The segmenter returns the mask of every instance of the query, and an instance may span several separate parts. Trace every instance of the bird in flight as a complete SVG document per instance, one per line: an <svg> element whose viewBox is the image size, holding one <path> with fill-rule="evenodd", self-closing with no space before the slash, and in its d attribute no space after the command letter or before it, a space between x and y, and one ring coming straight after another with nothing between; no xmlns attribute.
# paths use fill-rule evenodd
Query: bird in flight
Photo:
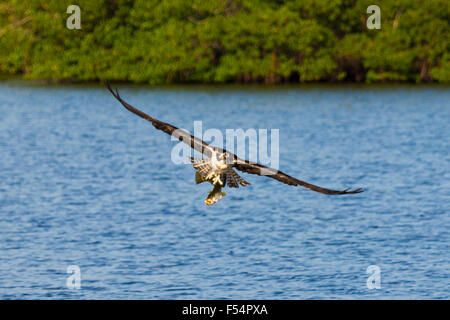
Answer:
<svg viewBox="0 0 450 320"><path fill-rule="evenodd" d="M175 137L179 140L189 145L190 147L206 156L206 158L189 158L196 172L195 179L197 183L208 182L213 185L213 190L210 191L204 202L208 205L216 203L226 194L222 190L227 184L229 188L239 188L239 184L244 187L250 184L236 173L235 169L244 172L269 177L288 185L295 186L301 186L316 192L328 195L339 195L354 194L363 192L362 188L351 190L348 188L344 190L333 190L317 186L290 176L278 170L257 163L242 159L227 150L211 146L202 140L189 134L185 131L169 124L152 117L130 105L120 97L117 89L114 91L107 82L106 84L108 89L112 94L126 109L135 114L152 123L155 128Z"/></svg>

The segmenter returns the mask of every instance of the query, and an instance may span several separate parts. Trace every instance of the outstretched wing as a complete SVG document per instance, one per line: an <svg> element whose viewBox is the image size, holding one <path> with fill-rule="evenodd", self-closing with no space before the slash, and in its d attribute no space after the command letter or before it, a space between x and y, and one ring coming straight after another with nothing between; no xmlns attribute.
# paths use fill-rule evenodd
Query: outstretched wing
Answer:
<svg viewBox="0 0 450 320"><path fill-rule="evenodd" d="M208 157L211 157L215 149L219 152L221 152L221 149L215 148L209 145L200 139L193 136L189 134L185 131L169 124L152 117L130 105L121 98L117 90L113 91L109 84L110 83L106 83L108 89L112 94L126 109L152 123L155 128L173 136L183 142L189 145L194 149L202 153Z"/></svg>
<svg viewBox="0 0 450 320"><path fill-rule="evenodd" d="M288 175L280 171L252 162L240 159L241 158L235 158L235 162L233 166L237 169L246 173L255 174L263 176L267 176L271 178L275 179L283 183L294 186L301 186L317 192L329 195L333 195L352 194L363 192L364 191L360 188L353 190L349 190L349 188L344 190L333 190L317 186L295 178Z"/></svg>

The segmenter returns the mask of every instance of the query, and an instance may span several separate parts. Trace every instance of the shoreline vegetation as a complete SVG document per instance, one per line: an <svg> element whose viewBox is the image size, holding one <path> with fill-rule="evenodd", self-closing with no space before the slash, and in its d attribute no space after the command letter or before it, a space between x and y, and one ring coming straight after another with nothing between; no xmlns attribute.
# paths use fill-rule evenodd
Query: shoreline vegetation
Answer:
<svg viewBox="0 0 450 320"><path fill-rule="evenodd" d="M366 11L373 1L369 0L293 0L287 1L251 0L195 0L191 1L179 0L147 1L141 0L77 0L81 12L81 30L71 30L66 27L67 9L72 3L64 0L4 0L0 5L0 79L16 79L41 80L52 83L96 83L108 80L112 82L160 85L173 84L240 84L362 83L450 83L450 8L446 0L381 0L376 3L381 8L381 29L369 30L365 24L370 15Z"/></svg>

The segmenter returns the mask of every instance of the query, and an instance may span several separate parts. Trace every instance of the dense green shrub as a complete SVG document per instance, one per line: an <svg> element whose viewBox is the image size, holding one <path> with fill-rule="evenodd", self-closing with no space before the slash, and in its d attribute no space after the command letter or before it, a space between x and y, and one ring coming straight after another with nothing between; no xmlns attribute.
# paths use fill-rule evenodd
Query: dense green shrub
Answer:
<svg viewBox="0 0 450 320"><path fill-rule="evenodd" d="M61 81L86 81L113 80L156 84L195 82L221 83L228 82L259 82L270 83L324 81L364 81L368 82L399 81L419 82L424 81L450 82L449 28L450 10L447 0L381 0L376 2L381 8L381 30L368 30L366 26L367 8L373 0L288 0L284 1L262 0L71 0L3 0L0 4L0 74L19 75L29 79L45 79ZM81 30L66 29L67 7L76 3L81 9Z"/></svg>

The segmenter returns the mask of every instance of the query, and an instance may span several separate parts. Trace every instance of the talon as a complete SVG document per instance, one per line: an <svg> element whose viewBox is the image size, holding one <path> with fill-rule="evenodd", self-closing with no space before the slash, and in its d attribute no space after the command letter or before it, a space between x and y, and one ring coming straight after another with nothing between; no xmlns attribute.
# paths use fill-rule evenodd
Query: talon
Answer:
<svg viewBox="0 0 450 320"><path fill-rule="evenodd" d="M223 183L220 178L220 176L216 176L213 180L214 184L218 184L223 185Z"/></svg>

